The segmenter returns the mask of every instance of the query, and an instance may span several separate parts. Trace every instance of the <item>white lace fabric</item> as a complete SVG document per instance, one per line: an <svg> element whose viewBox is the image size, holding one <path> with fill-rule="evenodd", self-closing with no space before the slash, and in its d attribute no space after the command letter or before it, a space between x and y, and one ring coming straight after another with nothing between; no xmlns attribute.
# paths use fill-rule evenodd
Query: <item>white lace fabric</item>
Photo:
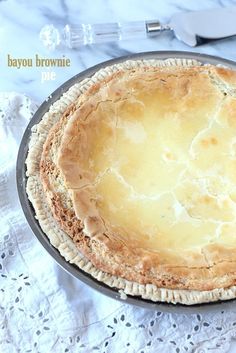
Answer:
<svg viewBox="0 0 236 353"><path fill-rule="evenodd" d="M208 352L223 353L228 351L231 339L236 337L236 305L232 304L222 311L216 312L205 311L198 314L170 314L159 311L146 310L116 301L96 292L61 269L42 247L33 234L25 219L18 200L15 178L15 166L19 144L25 128L38 106L29 98L23 95L12 92L10 93L0 93L0 351L5 353L24 352L48 353L53 352L69 352L73 353L82 352L128 353L191 352L203 353Z"/></svg>

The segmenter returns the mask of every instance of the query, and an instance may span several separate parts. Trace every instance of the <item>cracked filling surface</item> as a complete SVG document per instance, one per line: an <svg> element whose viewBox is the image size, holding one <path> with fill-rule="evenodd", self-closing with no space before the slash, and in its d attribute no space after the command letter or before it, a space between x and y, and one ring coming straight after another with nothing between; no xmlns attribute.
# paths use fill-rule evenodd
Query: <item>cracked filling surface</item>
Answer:
<svg viewBox="0 0 236 353"><path fill-rule="evenodd" d="M126 293L163 301L194 303L235 297L236 235L236 73L228 69L209 66L200 66L169 60L161 62L151 61L126 62L102 70L83 83L73 86L68 94L46 115L35 129L27 164L28 181L27 190L43 229L53 243L68 261L77 263L80 256L89 261L84 270L118 288L125 288ZM52 220L47 219L48 206L56 228L51 232Z"/></svg>
<svg viewBox="0 0 236 353"><path fill-rule="evenodd" d="M96 219L96 225L92 232L107 231L133 246L158 251L163 249L179 252L186 249L198 249L214 242L236 246L236 99L219 89L220 83L213 83L207 69L198 70L186 69L176 73L157 70L147 70L145 74L141 72L122 73L100 88L73 116L67 126L59 160L59 165L64 173L66 182L74 197L74 205L77 215L87 226L90 221Z"/></svg>

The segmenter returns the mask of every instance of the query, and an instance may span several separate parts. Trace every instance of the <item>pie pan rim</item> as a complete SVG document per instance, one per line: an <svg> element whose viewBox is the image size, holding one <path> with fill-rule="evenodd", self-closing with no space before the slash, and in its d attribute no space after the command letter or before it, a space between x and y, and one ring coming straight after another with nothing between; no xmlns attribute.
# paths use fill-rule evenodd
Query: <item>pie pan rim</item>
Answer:
<svg viewBox="0 0 236 353"><path fill-rule="evenodd" d="M21 167L24 165L28 150L28 145L32 126L38 123L42 117L48 110L51 104L58 100L62 93L66 91L75 83L82 81L83 79L91 76L101 68L128 60L143 59L155 59L182 58L191 59L199 61L203 64L224 65L230 68L236 69L236 64L228 60L216 57L188 52L162 51L164 52L150 52L131 55L110 60L106 62L97 65L73 77L57 89L39 108L27 127L20 146L17 161L17 185L20 201L27 220L30 226L38 239L50 254L67 272L80 279L94 288L107 295L117 299L121 299L120 294L116 289L110 288L106 285L92 278L91 276L74 265L67 262L60 254L58 250L51 245L46 235L44 234L35 218L34 211L26 193L26 177L25 173L26 169ZM188 306L181 304L176 304L153 302L149 300L127 296L125 302L136 305L146 307L152 309L166 311L179 311L187 310L187 312L195 311L199 311L199 308L213 308L222 309L222 305L231 304L235 299L224 301L199 304Z"/></svg>

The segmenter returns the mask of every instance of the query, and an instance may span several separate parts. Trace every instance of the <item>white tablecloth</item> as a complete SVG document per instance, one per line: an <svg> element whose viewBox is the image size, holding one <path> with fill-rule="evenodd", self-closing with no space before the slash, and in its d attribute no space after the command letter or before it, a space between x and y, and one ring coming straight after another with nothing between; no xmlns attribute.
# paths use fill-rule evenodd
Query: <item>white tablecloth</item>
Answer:
<svg viewBox="0 0 236 353"><path fill-rule="evenodd" d="M236 337L236 305L231 305L228 309L214 313L194 314L171 314L147 310L121 303L96 292L72 277L59 267L38 242L26 222L18 200L15 179L15 165L19 143L25 127L36 109L36 104L28 97L15 93L0 93L0 353L29 352L47 353L54 352L110 352L114 353L181 352L207 352L222 353L228 351L230 343L232 337Z"/></svg>

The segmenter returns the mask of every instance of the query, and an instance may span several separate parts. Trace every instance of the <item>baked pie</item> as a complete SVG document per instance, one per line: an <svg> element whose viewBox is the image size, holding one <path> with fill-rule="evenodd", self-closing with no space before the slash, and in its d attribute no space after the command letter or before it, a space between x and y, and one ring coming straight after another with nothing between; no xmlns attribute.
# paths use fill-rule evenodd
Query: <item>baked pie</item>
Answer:
<svg viewBox="0 0 236 353"><path fill-rule="evenodd" d="M90 78L75 84L52 106L39 123L33 127L27 160L27 192L41 227L52 243L65 258L107 285L120 289L121 293L138 296L155 301L192 304L236 298L236 72L226 68L200 64L195 60L169 59L165 60L141 60L127 61L102 69Z"/></svg>

